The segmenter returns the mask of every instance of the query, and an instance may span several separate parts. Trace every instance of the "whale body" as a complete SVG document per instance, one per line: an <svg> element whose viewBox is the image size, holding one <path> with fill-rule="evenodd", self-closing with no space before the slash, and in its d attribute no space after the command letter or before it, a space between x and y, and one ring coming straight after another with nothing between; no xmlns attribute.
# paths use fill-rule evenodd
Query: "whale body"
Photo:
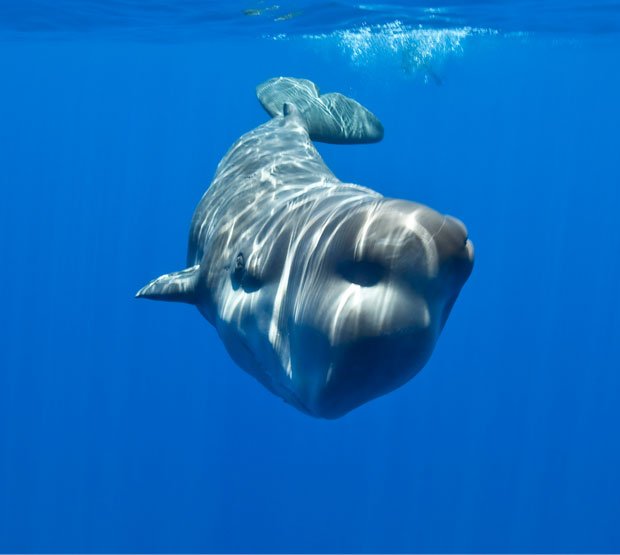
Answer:
<svg viewBox="0 0 620 555"><path fill-rule="evenodd" d="M233 360L279 397L300 410L315 417L336 418L374 398L386 394L410 380L426 364L457 297L473 268L473 246L462 222L416 202L387 198L368 188L339 181L322 160L312 141L348 144L380 141L384 130L376 116L354 100L336 93L322 95L311 81L280 76L258 85L257 96L273 119L240 137L219 164L213 181L196 208L191 224L186 269L156 278L137 293L137 297L194 304L217 331Z"/></svg>

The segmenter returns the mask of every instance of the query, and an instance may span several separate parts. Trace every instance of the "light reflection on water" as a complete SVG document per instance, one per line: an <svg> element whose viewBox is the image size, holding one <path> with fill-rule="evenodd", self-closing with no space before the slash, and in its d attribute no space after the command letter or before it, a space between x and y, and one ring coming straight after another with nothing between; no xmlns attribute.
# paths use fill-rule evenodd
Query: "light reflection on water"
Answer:
<svg viewBox="0 0 620 555"><path fill-rule="evenodd" d="M321 2L306 0L282 0L276 3L269 0L233 0L225 2L191 0L148 2L133 0L20 0L0 6L0 38L14 38L33 33L67 39L86 34L139 40L162 41L204 40L216 36L290 36L326 34L337 32L367 33L380 28L389 36L394 36L390 26L396 22L408 30L429 29L441 30L494 29L503 33L522 32L596 34L620 32L620 6L616 0L604 0L595 4L576 0L567 1L552 0L543 3L524 0L500 3L487 1L446 1L394 3L358 3L351 0L336 2Z"/></svg>

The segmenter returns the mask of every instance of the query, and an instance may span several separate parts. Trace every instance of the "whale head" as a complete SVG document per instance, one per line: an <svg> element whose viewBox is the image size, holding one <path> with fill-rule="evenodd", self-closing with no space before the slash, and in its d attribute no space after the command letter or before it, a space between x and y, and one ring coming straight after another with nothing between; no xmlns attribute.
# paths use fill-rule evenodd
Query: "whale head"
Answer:
<svg viewBox="0 0 620 555"><path fill-rule="evenodd" d="M456 299L473 268L473 246L462 223L422 205L401 200L382 199L349 211L325 227L320 240L309 248L300 247L292 256L287 302L291 316L288 332L290 340L291 379L303 408L315 416L335 418L370 400L393 390L411 379L426 363Z"/></svg>

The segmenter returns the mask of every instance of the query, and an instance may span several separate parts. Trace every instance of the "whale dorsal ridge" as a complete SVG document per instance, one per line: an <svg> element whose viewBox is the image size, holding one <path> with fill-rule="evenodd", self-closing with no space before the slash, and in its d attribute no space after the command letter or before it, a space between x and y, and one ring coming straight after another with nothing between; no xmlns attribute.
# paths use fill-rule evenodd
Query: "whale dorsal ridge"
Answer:
<svg viewBox="0 0 620 555"><path fill-rule="evenodd" d="M137 292L136 297L157 300L189 303L194 305L195 299L195 288L199 271L199 264L180 271L162 275L149 283Z"/></svg>
<svg viewBox="0 0 620 555"><path fill-rule="evenodd" d="M306 125L311 139L320 142L343 144L370 143L381 141L384 133L382 124L375 115L355 100L338 93L330 93L321 95L317 86L309 80L287 77L277 77L264 82L257 87L256 91L258 99L267 112L273 117L286 115L284 105L292 105L296 107Z"/></svg>

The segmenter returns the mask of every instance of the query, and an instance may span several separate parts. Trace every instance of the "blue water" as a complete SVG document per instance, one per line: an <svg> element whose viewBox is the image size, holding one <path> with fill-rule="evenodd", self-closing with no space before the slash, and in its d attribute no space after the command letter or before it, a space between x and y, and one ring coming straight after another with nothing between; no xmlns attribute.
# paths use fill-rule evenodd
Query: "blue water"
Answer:
<svg viewBox="0 0 620 555"><path fill-rule="evenodd" d="M463 2L408 5L300 2L272 6L267 2L0 1L0 551L7 552L620 552L620 107L620 8L618 2ZM238 136L267 119L254 96L254 86L275 74L312 78L326 91L340 91L361 101L381 118L386 131L383 143L361 146L318 145L327 163L340 178L375 188L386 195L419 201L463 219L476 246L476 263L427 367L408 385L333 422L313 419L284 404L232 363L213 330L191 306L133 300L135 291L155 276L183 267L190 216L225 151Z"/></svg>

